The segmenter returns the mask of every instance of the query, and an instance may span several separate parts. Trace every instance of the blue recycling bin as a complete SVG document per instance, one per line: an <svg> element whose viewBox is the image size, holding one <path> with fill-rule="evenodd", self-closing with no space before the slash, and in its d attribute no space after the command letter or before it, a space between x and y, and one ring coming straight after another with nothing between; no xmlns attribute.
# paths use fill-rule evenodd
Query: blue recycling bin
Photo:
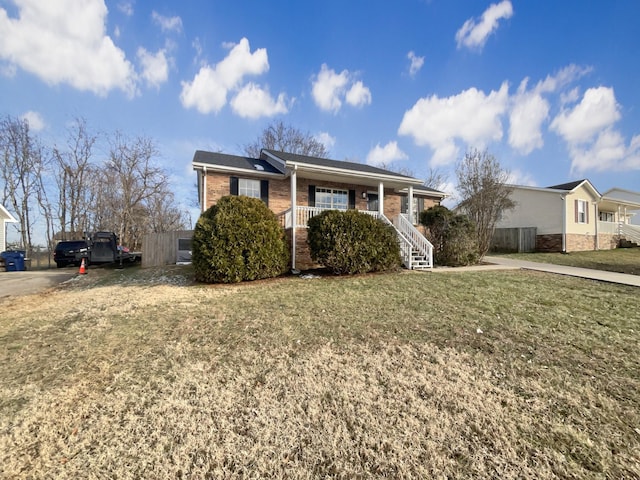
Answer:
<svg viewBox="0 0 640 480"><path fill-rule="evenodd" d="M5 270L8 272L21 271L25 271L25 251L5 251L0 254L4 260L5 266Z"/></svg>

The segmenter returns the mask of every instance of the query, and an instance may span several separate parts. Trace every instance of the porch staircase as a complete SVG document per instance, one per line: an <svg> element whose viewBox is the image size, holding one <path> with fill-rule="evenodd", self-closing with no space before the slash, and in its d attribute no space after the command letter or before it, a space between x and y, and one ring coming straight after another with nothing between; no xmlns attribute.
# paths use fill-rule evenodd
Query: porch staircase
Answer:
<svg viewBox="0 0 640 480"><path fill-rule="evenodd" d="M640 227L628 224L621 224L619 227L620 239L621 245L627 247L636 247L640 245Z"/></svg>
<svg viewBox="0 0 640 480"><path fill-rule="evenodd" d="M411 249L411 268L415 270L425 270L431 268L431 264L428 256L423 253L417 249Z"/></svg>
<svg viewBox="0 0 640 480"><path fill-rule="evenodd" d="M405 267L410 270L430 270L433 266L433 246L414 226L408 219L406 215L400 214L394 220L393 225L396 230L400 242L402 259Z"/></svg>

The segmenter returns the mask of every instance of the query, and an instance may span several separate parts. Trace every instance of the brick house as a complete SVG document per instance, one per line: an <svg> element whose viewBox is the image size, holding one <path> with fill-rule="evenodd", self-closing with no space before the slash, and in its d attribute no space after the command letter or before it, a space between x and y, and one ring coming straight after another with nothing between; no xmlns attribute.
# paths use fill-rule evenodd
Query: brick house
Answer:
<svg viewBox="0 0 640 480"><path fill-rule="evenodd" d="M511 199L517 204L514 209L504 213L502 219L496 224L497 228L536 228L536 250L546 252L570 252L616 248L623 240L640 243L640 227L629 224L635 210L640 210L640 193L632 192L619 189L612 189L601 195L588 179L576 181L544 188L513 185L508 186L512 189Z"/></svg>
<svg viewBox="0 0 640 480"><path fill-rule="evenodd" d="M404 265L410 269L424 269L432 267L432 246L417 227L418 212L440 203L447 194L422 186L422 180L364 164L313 157L263 149L258 159L196 150L192 163L193 169L197 172L199 201L202 212L215 204L221 197L229 195L245 195L262 199L279 218L288 236L292 250L292 269L303 269L313 267L306 241L307 220L325 209L358 209L393 225L399 237Z"/></svg>

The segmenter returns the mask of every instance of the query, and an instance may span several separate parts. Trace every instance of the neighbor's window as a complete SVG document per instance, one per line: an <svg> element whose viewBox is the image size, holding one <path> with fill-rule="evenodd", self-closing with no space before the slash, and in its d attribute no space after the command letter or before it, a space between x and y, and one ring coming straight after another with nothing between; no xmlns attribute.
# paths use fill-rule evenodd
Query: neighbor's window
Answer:
<svg viewBox="0 0 640 480"><path fill-rule="evenodd" d="M587 216L588 202L583 200L577 200L577 222L580 223L587 223Z"/></svg>
<svg viewBox="0 0 640 480"><path fill-rule="evenodd" d="M238 178L238 194L246 196L260 199L261 197L260 184L259 180L248 179Z"/></svg>
<svg viewBox="0 0 640 480"><path fill-rule="evenodd" d="M348 208L348 198L349 192L346 190L333 189L316 187L315 200L315 206L321 208L347 210Z"/></svg>
<svg viewBox="0 0 640 480"><path fill-rule="evenodd" d="M615 214L612 212L605 212L601 211L600 213L599 211L599 220L603 222L615 222Z"/></svg>

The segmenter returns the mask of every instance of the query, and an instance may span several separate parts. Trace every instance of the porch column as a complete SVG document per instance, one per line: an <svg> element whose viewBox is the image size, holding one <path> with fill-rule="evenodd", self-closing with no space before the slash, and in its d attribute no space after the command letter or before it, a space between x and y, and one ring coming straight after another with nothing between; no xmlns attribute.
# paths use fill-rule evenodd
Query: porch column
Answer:
<svg viewBox="0 0 640 480"><path fill-rule="evenodd" d="M378 210L379 214L384 215L384 186L383 182L379 182L378 189Z"/></svg>
<svg viewBox="0 0 640 480"><path fill-rule="evenodd" d="M599 240L599 207L597 202L594 202L595 220L595 250L599 250L600 249Z"/></svg>
<svg viewBox="0 0 640 480"><path fill-rule="evenodd" d="M203 179L202 183L203 197L201 208L201 213L205 211L207 208L207 168L208 167L204 166L202 172Z"/></svg>
<svg viewBox="0 0 640 480"><path fill-rule="evenodd" d="M297 167L294 167L291 173L290 181L291 195L291 218L292 240L292 249L291 256L292 270L296 270L296 241L297 207L296 201L297 185Z"/></svg>
<svg viewBox="0 0 640 480"><path fill-rule="evenodd" d="M408 202L407 213L409 222L414 223L413 210L413 187L411 184L408 188Z"/></svg>

